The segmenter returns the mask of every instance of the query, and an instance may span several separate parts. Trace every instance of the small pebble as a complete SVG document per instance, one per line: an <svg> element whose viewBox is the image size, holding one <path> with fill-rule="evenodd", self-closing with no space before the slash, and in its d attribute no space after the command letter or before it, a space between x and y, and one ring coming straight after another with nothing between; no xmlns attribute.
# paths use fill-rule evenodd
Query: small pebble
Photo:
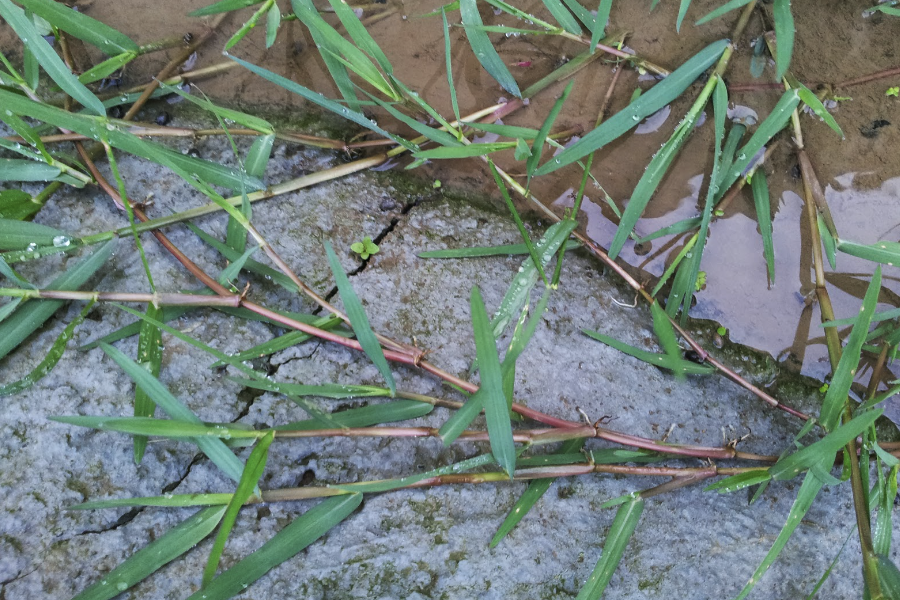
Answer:
<svg viewBox="0 0 900 600"><path fill-rule="evenodd" d="M171 118L169 114L164 111L157 115L155 119L155 123L160 126L164 126L169 123Z"/></svg>

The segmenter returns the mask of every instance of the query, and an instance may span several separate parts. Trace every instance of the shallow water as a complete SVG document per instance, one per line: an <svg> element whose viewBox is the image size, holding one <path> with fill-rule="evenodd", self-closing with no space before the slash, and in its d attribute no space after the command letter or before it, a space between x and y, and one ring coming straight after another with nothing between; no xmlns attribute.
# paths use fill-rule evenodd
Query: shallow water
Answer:
<svg viewBox="0 0 900 600"><path fill-rule="evenodd" d="M698 294L693 316L716 319L729 329L729 339L767 351L790 367L821 378L829 370L816 305L806 301L812 289L801 181L793 175L796 163L789 139L783 138L768 164L776 254L776 284L767 286L761 240L749 191L744 192L712 226L703 264L708 286ZM847 137L843 141L814 117L802 116L806 145L828 197L841 237L863 243L900 238L900 100L886 96L884 90L900 81L899 76L850 88L838 86L837 93L854 99L839 103L834 114ZM793 3L797 34L792 70L803 81L837 83L896 65L900 59L900 19L861 15L872 1L812 0ZM451 114L440 17L417 17L441 6L438 1L365 4L362 18L376 18L368 29L390 57L399 78L444 114ZM722 2L695 0L680 34L674 28L677 3L669 0L650 13L649 2L614 2L609 30L631 30L627 44L640 55L673 69L710 42L727 36L737 13L697 28L691 22ZM672 103L669 116L644 125L642 135L627 135L597 152L592 173L621 208L652 155L668 137L696 94L696 86ZM677 220L697 214L704 173L711 168L712 123L699 126L636 227L644 235ZM207 20L187 18L186 13L209 3L204 1L164 0L150 4L94 0L77 3L83 11L129 34L140 43L202 31ZM285 23L273 48L265 50L261 26L235 48L233 54L287 76L332 97L337 95L305 29L297 22ZM493 33L497 50L523 88L584 49L577 43L548 36L508 37ZM454 81L462 114L488 106L507 94L481 69L458 27L451 30ZM306 107L303 101L241 69L197 83L214 99L250 106ZM578 74L573 91L557 122L557 128L591 128L617 65L604 58ZM837 272L829 273L829 289L839 318L856 313L872 264L839 254ZM480 160L466 160L427 165L418 170L421 176L496 195L493 182ZM761 80L750 76L750 42L764 30L757 14L740 41L728 75L731 86L772 81L775 67L767 66ZM655 239L649 254L635 255L632 242L627 243L621 259L642 270L648 282L662 273L667 259L679 250L681 240ZM561 208L572 202L567 193L579 183L578 169L567 168L535 181L532 191L546 203ZM599 190L591 187L582 218L590 236L607 247L616 228ZM529 106L504 120L508 124L538 127L563 86L558 84L534 98ZM198 58L197 68L223 61L220 50L230 34L252 13L247 9L228 19ZM652 83L631 69L622 72L609 107L615 112L627 104L635 88L648 89ZM778 90L733 91L730 99L765 116L778 97ZM124 85L143 83L166 63L165 53L156 53L128 68ZM76 44L73 52L83 68L100 58L92 50ZM485 23L523 26L519 21L481 9ZM497 163L516 174L525 170L509 153L497 156ZM885 287L899 294L896 268L885 268ZM861 133L877 120L893 122L868 138ZM546 16L539 0L519 5L539 16ZM881 299L886 305L897 305L897 295L886 291ZM10 47L7 29L0 26L2 47ZM143 118L150 119L164 108L150 108Z"/></svg>

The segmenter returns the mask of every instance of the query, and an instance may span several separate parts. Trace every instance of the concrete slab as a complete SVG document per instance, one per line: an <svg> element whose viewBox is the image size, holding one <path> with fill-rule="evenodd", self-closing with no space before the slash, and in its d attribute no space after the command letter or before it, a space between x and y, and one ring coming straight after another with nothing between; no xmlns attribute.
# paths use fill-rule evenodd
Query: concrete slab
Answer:
<svg viewBox="0 0 900 600"><path fill-rule="evenodd" d="M129 437L52 423L46 417L69 414L130 415L133 384L100 349L83 352L75 348L133 320L108 304L93 309L55 370L31 389L3 400L0 426L0 599L68 599L190 514L191 510L134 509L70 512L65 507L90 499L231 490L233 485L188 444L151 442L142 465L134 466ZM495 550L487 544L524 487L524 483L456 486L367 496L361 509L307 550L277 568L238 597L249 598L573 599L599 557L614 511L599 506L610 497L659 484L659 480L593 475L559 480L523 521ZM518 232L499 206L368 172L255 205L253 222L302 278L322 293L334 286L321 243L333 242L376 330L432 351L428 359L454 374L465 376L475 354L467 300L472 285L479 285L490 311L495 308L523 259L502 257L461 260L422 260L415 255L423 250L518 242ZM634 295L582 250L567 253L561 284L517 368L516 401L566 419L612 417L610 428L659 440L671 427L670 443L714 445L752 431L742 448L757 453L780 453L800 426L720 376L680 380L583 336L580 329L593 328L635 346L657 350L649 313L644 307L624 308L612 300L629 302ZM722 496L691 488L652 498L605 597L630 600L667 597L698 599L733 597L750 576L781 529L799 483L774 483L760 501L749 507L746 492ZM437 440L342 439L275 441L263 481L263 489L375 479L413 474L485 452L487 444L461 443L444 449ZM771 571L758 584L755 598L788 598L808 594L850 535L850 541L821 595L835 599L860 597L860 563L848 486L826 488ZM231 369L210 370L211 358L166 334L162 382L203 419L269 427L305 417L297 407L279 395L255 393L226 378ZM278 382L381 384L380 375L362 353L311 340L260 362ZM202 309L177 320L174 326L225 352L235 352L275 336L276 328ZM36 220L77 233L107 230L126 222L101 194L88 190L58 196ZM316 502L304 501L251 507L241 512L222 565L229 568ZM728 344L723 359L759 383L773 383L774 395L800 409L812 410L819 399L812 383L784 375L770 357ZM133 198L155 195L154 217L198 204L197 194L166 172L124 157L120 165ZM182 599L197 590L211 542L207 540L121 597L126 598ZM70 306L1 364L3 383L20 378L31 370L79 306ZM113 260L88 287L101 290L146 291L146 284L132 240L122 239ZM328 152L277 148L268 177L270 183L333 164ZM148 236L143 237L159 291L194 289L198 285ZM268 306L307 313L312 303L253 276L250 296ZM458 399L458 395L434 378L408 367L393 368L400 389ZM173 241L211 273L225 263L181 226L170 228ZM26 275L45 282L70 259L56 257L21 269ZM381 251L363 266L348 248L364 236L380 239ZM220 142L186 142L212 161L231 162L230 150ZM450 412L439 409L409 424L440 427ZM222 238L224 217L201 218L198 225ZM320 401L325 408L357 406L365 402ZM117 345L133 357L136 345L133 338ZM535 237L547 225L530 222ZM702 466L701 460L683 460L683 466Z"/></svg>

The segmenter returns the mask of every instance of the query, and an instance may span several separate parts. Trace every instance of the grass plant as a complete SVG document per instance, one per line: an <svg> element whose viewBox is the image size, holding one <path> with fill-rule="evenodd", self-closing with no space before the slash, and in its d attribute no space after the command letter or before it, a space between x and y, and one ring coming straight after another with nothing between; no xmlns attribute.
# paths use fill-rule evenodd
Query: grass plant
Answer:
<svg viewBox="0 0 900 600"><path fill-rule="evenodd" d="M666 483L624 495L605 504L618 507L592 574L577 595L578 600L601 598L626 551L648 498L722 477L706 489L725 494L774 481L802 479L785 526L738 598L745 598L776 559L822 489L849 480L864 566L860 592L866 598L900 598L900 573L889 558L900 449L880 442L874 425L889 394L877 394L881 371L900 343L897 311L876 313L882 270L876 268L858 315L838 322L831 308L824 268L842 253L885 265L899 264L900 242L863 244L840 237L803 142L797 108L805 104L841 136L842 130L818 97L789 72L795 37L790 2L775 0L769 9L752 0L728 1L696 22L736 16L732 40L738 39L757 10L771 23L775 38L767 38L784 91L777 105L744 142L745 124L727 122L729 62L737 50L728 38L713 42L671 71L621 49L619 40L604 37L617 3L601 0L596 15L576 0L542 0L551 22L501 0L460 0L439 9L453 115L443 115L405 83L355 12L345 2L329 0L329 12L307 0L292 0L288 15L276 0L222 0L192 14L220 15L245 9L252 11L223 46L228 60L218 71L238 66L371 132L379 143L327 140L280 129L264 119L182 92L168 79L186 56L182 53L147 87L103 101L96 82L160 46L142 47L118 31L51 0L0 0L0 15L21 39L22 66L0 55L0 119L13 135L1 139L0 182L48 184L37 194L8 187L0 195L0 296L11 299L0 307L0 359L17 349L68 301L85 303L29 376L0 386L0 395L18 393L48 373L66 350L66 343L96 301L144 303L144 311L121 307L138 320L96 343L136 384L132 417L59 416L59 422L134 436L134 461L142 461L149 437L192 443L234 482L234 492L91 501L74 508L97 509L126 506L203 507L79 593L77 600L113 598L216 533L199 589L190 598L231 598L337 526L362 504L364 495L423 485L531 483L490 543L498 545L558 477L606 474L671 478ZM479 386L426 360L428 351L376 332L331 243L323 246L345 313L337 309L292 271L253 221L252 203L380 165L407 152L414 167L430 159L484 159L522 237L522 244L422 253L423 259L518 254L524 259L499 307L491 316L476 285L469 292ZM722 374L797 422L798 436L780 457L758 456L735 448L670 444L534 410L515 402L516 364L558 289L566 250L583 246L649 305L661 353L631 346L595 330L584 335L680 377ZM803 178L808 223L813 236L815 280L833 372L821 409L811 416L781 402L708 354L685 327L717 213L747 181L751 186L769 280L775 279L768 184L761 163L777 138L795 147ZM376 437L487 441L491 453L406 478L270 490L260 488L270 447L290 438ZM679 233L688 239L651 293L616 261L639 221L711 101L714 125L711 165L701 214L637 240ZM253 430L233 424L205 423L161 382L163 331L209 354L212 366L226 365L241 373L243 386L284 395L309 414L310 420ZM577 217L595 152L629 133L640 121L685 95L694 99L672 136L649 162L618 222L611 248L605 250L579 230ZM555 121L585 67L601 54L664 78L621 110L606 117L604 106L594 128L560 150ZM365 353L385 385L302 385L273 381L246 361L314 338ZM265 21L265 47L272 47L283 24L294 19L307 28L341 98L337 100L234 55L251 29ZM209 204L153 221L129 197L115 158L123 153L156 163L178 175ZM94 235L57 230L30 221L62 186L99 186L128 217L129 226ZM257 318L293 331L231 357L166 323L197 306L218 308L235 318ZM495 48L495 33L556 36L588 46L585 52L530 87L521 86ZM236 517L247 504L323 498L254 552L218 571ZM451 27L459 26L481 67L516 100L462 115L451 72ZM266 187L263 182L276 140L340 149L373 147L370 155L340 166ZM178 94L216 117L220 127L204 131L138 127L130 121L154 94ZM128 294L84 289L128 235L140 249L148 292ZM180 154L148 137L184 134L228 136L253 136L248 153L232 167ZM158 291L142 247L149 232L207 289L195 293ZM264 305L233 284L242 273L265 278L320 305L325 316L300 315ZM581 185L573 210L559 215L532 194L532 182L565 168L581 168ZM218 274L205 273L165 235L164 228L183 221L230 263ZM557 81L569 81L538 130L494 123ZM418 369L461 391L464 401L427 397L398 388L391 364ZM41 33L38 17L48 24L53 41L74 37L94 46L108 57L79 76ZM14 271L14 265L72 251L83 255L41 289ZM856 404L849 394L865 348L880 355L864 402ZM554 221L535 242L527 231L510 190ZM337 412L324 411L307 398L390 397L390 402ZM226 238L218 241L190 221L220 210L229 216ZM401 422L430 413L436 405L454 411L439 429L403 426ZM498 167L492 154L513 149L526 185ZM419 136L411 139L369 116L374 106ZM487 6L529 26L509 27L484 22ZM139 338L134 359L110 344L136 334ZM379 249L368 237L352 249L365 259ZM680 30L691 10L691 0L681 0L674 29ZM694 469L677 463L679 456L706 459L709 465ZM119 101L129 106L122 120L109 117L106 110ZM604 439L616 448L585 451L588 439ZM116 185L106 182L95 162L107 159ZM497 134L499 142L472 143L476 132ZM245 463L236 452L237 442L254 446ZM79 157L58 150L58 143L75 143ZM483 410L487 430L469 429ZM741 466L717 467L714 459L736 460ZM844 345L838 335L838 326L852 327ZM556 454L537 454L533 449L553 444ZM846 468L839 478L831 473L838 458ZM497 345L511 330L503 359ZM885 4L873 8L891 16L897 9ZM686 360L681 345L688 346L698 360Z"/></svg>

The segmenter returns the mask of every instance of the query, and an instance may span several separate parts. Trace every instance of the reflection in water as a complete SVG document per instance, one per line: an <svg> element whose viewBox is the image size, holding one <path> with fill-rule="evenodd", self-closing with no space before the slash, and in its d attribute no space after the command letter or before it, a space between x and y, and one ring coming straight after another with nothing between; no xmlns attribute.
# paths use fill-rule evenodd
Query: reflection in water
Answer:
<svg viewBox="0 0 900 600"><path fill-rule="evenodd" d="M819 311L812 293L814 288L805 211L801 197L792 191L785 191L773 209L773 241L775 252L775 283L768 287L761 239L755 219L739 211L717 220L711 226L702 266L707 275L707 287L698 294L692 316L718 321L727 327L732 341L769 352L788 367L822 380L830 371ZM900 177L887 180L878 189L860 190L853 187L854 173L836 178L826 189L826 196L842 239L868 244L881 240L896 241L900 238ZM836 272L825 266L829 293L838 319L853 315L858 311L875 264L838 252ZM656 277L662 274L666 259L678 251L683 240L670 237L653 240L654 251L648 256L636 256L633 243L627 243L621 254L622 259ZM698 175L689 179L690 195L681 200L675 210L659 218L641 219L636 228L637 235L645 235L673 222L698 215L697 202L704 175ZM603 213L603 209L586 198L584 204L588 236L607 248L617 228ZM878 311L900 306L900 274L895 267L884 266L883 287ZM573 205L570 189L553 204L560 207ZM840 331L843 338L850 330Z"/></svg>

